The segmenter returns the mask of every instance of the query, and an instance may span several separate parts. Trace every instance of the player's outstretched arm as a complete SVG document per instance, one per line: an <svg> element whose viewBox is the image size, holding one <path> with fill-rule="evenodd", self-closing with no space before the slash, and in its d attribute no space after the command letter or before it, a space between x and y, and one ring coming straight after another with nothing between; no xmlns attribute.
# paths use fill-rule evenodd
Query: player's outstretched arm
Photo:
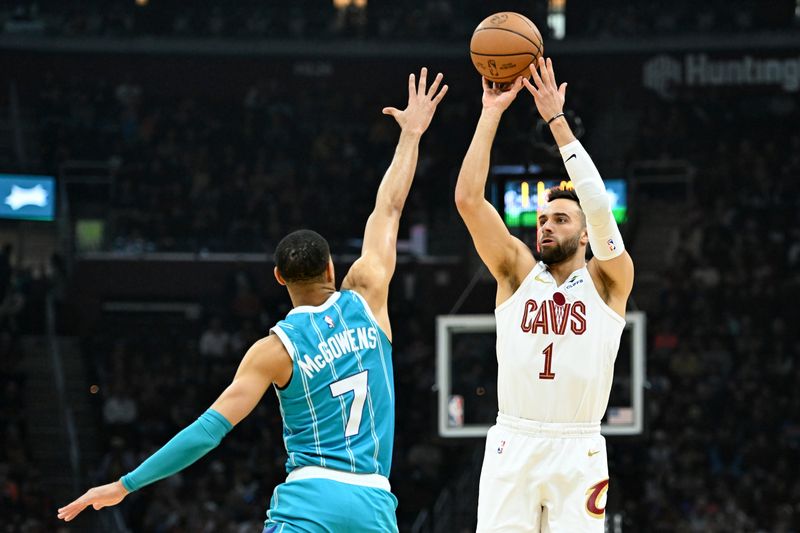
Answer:
<svg viewBox="0 0 800 533"><path fill-rule="evenodd" d="M96 510L118 504L131 492L176 473L192 464L216 447L229 431L252 411L272 382L283 383L291 377L292 365L291 359L279 339L273 335L255 343L248 351L242 361L232 382L207 411L192 424L180 432L132 472L115 482L92 488L74 501L58 510L58 518L69 522L90 505Z"/></svg>
<svg viewBox="0 0 800 533"><path fill-rule="evenodd" d="M605 298L609 306L624 317L626 303L633 284L634 271L632 259L625 249L620 232L612 213L609 199L601 177L590 156L575 137L563 114L567 83L557 84L551 59L539 58L538 69L533 63L530 68L533 81L524 80L525 86L533 96L537 108L543 120L547 121L558 145L566 168L587 219L587 229L594 258L588 267L594 279L602 281L605 291Z"/></svg>
<svg viewBox="0 0 800 533"><path fill-rule="evenodd" d="M381 327L390 336L390 331L387 306L388 286L396 266L396 246L400 217L412 183L417 163L419 142L422 135L427 129L438 105L448 90L447 84L440 87L443 77L440 72L427 88L427 68L422 68L418 83L413 73L408 78L408 105L403 111L389 106L383 109L383 113L394 117L402 129L393 159L379 186L375 207L366 224L361 257L354 263L343 281L342 288L356 290L365 297Z"/></svg>
<svg viewBox="0 0 800 533"><path fill-rule="evenodd" d="M502 299L503 285L509 282L513 285L516 278L533 268L534 260L526 245L511 235L496 209L485 198L485 188L489 170L491 147L502 115L516 97L523 86L519 77L509 90L504 92L491 86L487 80L483 78L482 111L473 138L463 161L458 177L455 192L455 200L458 211L469 231L479 255L499 284L498 300Z"/></svg>

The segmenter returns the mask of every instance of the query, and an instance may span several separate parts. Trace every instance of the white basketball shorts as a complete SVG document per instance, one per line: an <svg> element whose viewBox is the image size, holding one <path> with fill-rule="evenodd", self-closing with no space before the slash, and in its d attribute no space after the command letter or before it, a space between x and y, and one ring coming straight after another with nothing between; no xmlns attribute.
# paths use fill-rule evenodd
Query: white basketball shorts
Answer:
<svg viewBox="0 0 800 533"><path fill-rule="evenodd" d="M605 441L599 430L599 424L571 424L541 423L500 414L495 425L488 432L479 490L477 533L602 533L604 529L605 508L608 488L608 471Z"/></svg>

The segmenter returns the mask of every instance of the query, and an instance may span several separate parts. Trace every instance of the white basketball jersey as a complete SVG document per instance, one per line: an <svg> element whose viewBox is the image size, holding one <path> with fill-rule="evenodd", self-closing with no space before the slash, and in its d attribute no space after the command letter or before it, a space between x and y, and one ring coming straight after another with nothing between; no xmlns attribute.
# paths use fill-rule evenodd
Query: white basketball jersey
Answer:
<svg viewBox="0 0 800 533"><path fill-rule="evenodd" d="M539 262L509 299L496 308L499 411L504 414L541 422L569 423L576 422L600 422L606 410L612 383L614 363L625 321L604 302L597 291L586 266L571 274L560 287L544 263Z"/></svg>

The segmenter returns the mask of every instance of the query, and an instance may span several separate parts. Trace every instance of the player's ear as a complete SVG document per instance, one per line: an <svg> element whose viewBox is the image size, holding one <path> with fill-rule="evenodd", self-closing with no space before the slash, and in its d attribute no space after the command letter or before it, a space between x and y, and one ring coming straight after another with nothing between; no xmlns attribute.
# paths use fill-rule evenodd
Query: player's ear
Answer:
<svg viewBox="0 0 800 533"><path fill-rule="evenodd" d="M326 268L326 281L332 283L335 281L335 272L334 265L331 257L329 260L328 264Z"/></svg>
<svg viewBox="0 0 800 533"><path fill-rule="evenodd" d="M588 245L589 241L588 232L586 228L584 227L581 231L580 244L585 246Z"/></svg>
<svg viewBox="0 0 800 533"><path fill-rule="evenodd" d="M285 281L280 274L278 270L276 265L276 267L274 267L273 271L275 278L280 285L285 286L286 286L286 282Z"/></svg>

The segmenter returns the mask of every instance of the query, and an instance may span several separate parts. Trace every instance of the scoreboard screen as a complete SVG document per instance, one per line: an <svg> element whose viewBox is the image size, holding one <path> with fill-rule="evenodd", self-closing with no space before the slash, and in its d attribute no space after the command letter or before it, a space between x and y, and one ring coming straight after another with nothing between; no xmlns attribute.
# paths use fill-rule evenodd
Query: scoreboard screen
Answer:
<svg viewBox="0 0 800 533"><path fill-rule="evenodd" d="M555 187L572 189L572 182L559 179L508 179L503 181L503 198L502 203L503 217L508 227L537 227L538 207L546 203L546 190ZM624 223L627 218L627 185L624 179L605 179L604 183L608 194L612 211L617 223Z"/></svg>
<svg viewBox="0 0 800 533"><path fill-rule="evenodd" d="M537 228L538 209L546 203L546 191L552 188L573 189L572 182L565 176L543 173L538 165L495 165L491 168L492 180L492 202L501 214L507 226L511 228ZM618 224L624 223L627 219L627 184L625 179L611 178L604 180L613 214Z"/></svg>

